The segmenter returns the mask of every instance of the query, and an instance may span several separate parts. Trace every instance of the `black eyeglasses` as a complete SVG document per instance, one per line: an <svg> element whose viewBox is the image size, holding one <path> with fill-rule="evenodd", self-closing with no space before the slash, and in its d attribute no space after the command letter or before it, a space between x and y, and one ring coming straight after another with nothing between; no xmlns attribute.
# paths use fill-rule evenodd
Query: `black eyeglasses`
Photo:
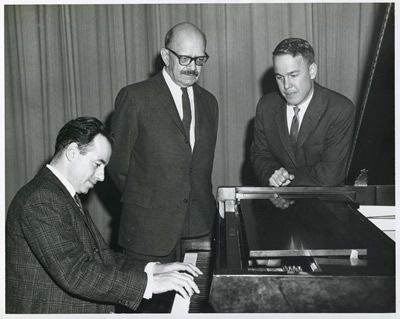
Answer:
<svg viewBox="0 0 400 319"><path fill-rule="evenodd" d="M205 55L206 56L192 57L184 55L179 55L175 52L172 50L168 48L165 48L174 54L178 59L179 60L179 64L183 66L187 66L193 61L195 61L195 64L198 66L204 66L209 58L209 57L206 52Z"/></svg>

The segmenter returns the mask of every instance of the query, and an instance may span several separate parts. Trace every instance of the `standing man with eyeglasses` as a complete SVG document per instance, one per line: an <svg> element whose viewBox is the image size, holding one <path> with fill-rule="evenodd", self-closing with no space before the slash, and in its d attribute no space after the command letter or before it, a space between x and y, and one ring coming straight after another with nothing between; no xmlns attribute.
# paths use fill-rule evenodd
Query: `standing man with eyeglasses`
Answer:
<svg viewBox="0 0 400 319"><path fill-rule="evenodd" d="M110 175L122 195L122 211L119 234L119 243L127 255L147 261L172 262L180 259L181 240L190 238L201 239L210 237L216 210L215 200L212 193L211 177L218 126L218 105L215 97L196 83L209 57L206 52L206 36L198 27L190 23L180 23L167 32L165 39L165 47L160 50L165 67L159 74L145 81L124 87L117 96L111 126L115 136L114 150L108 167Z"/></svg>

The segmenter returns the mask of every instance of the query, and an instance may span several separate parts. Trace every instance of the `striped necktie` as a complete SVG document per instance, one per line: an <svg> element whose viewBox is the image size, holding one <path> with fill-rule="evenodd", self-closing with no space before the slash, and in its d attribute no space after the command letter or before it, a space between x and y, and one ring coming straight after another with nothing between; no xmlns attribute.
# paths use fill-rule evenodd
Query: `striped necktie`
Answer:
<svg viewBox="0 0 400 319"><path fill-rule="evenodd" d="M74 200L77 205L79 208L85 219L86 221L87 219L86 213L83 208L82 203L77 193L74 196Z"/></svg>
<svg viewBox="0 0 400 319"><path fill-rule="evenodd" d="M293 108L295 115L293 116L290 130L290 138L293 149L294 150L296 150L298 133L299 131L299 120L298 115L300 110L301 109L296 106Z"/></svg>
<svg viewBox="0 0 400 319"><path fill-rule="evenodd" d="M181 88L182 92L182 100L183 116L182 121L187 137L190 143L190 128L192 116L191 115L191 111L190 102L187 90L187 88Z"/></svg>

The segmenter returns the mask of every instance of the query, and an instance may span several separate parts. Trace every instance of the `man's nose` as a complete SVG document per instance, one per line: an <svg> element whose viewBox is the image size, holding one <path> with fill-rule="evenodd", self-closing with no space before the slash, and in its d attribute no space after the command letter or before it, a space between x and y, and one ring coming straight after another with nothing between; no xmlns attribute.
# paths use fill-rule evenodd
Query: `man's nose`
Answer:
<svg viewBox="0 0 400 319"><path fill-rule="evenodd" d="M196 69L196 65L194 60L193 59L187 67L188 68L191 70L195 70Z"/></svg>
<svg viewBox="0 0 400 319"><path fill-rule="evenodd" d="M290 82L289 78L284 78L283 82L285 90L286 89L287 89L291 87L291 80Z"/></svg>
<svg viewBox="0 0 400 319"><path fill-rule="evenodd" d="M97 170L96 175L97 180L101 182L104 181L105 174L104 171L104 167L101 167Z"/></svg>

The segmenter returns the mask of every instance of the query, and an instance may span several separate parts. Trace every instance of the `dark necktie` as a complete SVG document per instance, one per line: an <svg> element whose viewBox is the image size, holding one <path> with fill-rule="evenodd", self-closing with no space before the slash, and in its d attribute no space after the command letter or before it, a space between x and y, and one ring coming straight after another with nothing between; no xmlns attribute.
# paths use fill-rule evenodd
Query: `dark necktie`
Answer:
<svg viewBox="0 0 400 319"><path fill-rule="evenodd" d="M296 105L293 109L294 109L294 113L295 113L292 120L290 131L290 138L293 149L294 150L296 150L297 139L299 130L299 121L298 114L300 110Z"/></svg>
<svg viewBox="0 0 400 319"><path fill-rule="evenodd" d="M190 102L187 90L187 88L181 88L182 90L182 101L183 115L182 122L187 136L189 141L190 141L190 130L191 120L192 118L191 113Z"/></svg>
<svg viewBox="0 0 400 319"><path fill-rule="evenodd" d="M82 203L77 193L76 195L75 193L74 198L75 202L79 208L85 219L86 221L87 219L86 214L83 208Z"/></svg>

